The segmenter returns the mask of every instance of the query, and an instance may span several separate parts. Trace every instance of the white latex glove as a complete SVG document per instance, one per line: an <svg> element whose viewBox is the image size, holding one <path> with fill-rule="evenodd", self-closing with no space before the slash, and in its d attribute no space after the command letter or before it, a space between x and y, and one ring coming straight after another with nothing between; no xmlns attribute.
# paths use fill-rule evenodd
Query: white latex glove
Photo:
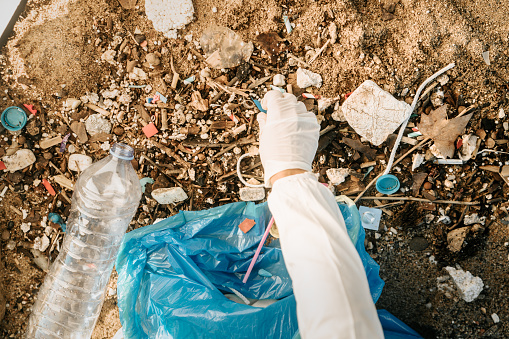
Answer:
<svg viewBox="0 0 509 339"><path fill-rule="evenodd" d="M263 113L259 113L257 117L260 128L260 155L264 170L265 183L266 187L271 187L270 178L280 172L289 169L299 169L307 171L312 171L312 164L318 145L319 133L320 127L317 121L315 114L307 111L304 103L298 102L296 97L293 94L283 93L273 90L266 94L262 101L262 106L267 110L267 114Z"/></svg>

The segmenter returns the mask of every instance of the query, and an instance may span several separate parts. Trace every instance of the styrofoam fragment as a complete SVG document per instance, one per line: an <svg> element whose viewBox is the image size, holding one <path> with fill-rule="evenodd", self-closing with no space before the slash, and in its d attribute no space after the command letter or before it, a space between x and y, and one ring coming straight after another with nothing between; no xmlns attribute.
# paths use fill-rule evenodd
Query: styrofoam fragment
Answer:
<svg viewBox="0 0 509 339"><path fill-rule="evenodd" d="M305 69L299 68L296 73L297 75L297 86L303 89L309 87L313 86L319 88L322 86L322 77L318 74Z"/></svg>
<svg viewBox="0 0 509 339"><path fill-rule="evenodd" d="M85 122L85 126L88 133L92 136L101 133L110 133L112 127L111 123L100 114L94 114L89 116Z"/></svg>
<svg viewBox="0 0 509 339"><path fill-rule="evenodd" d="M28 149L21 149L17 151L17 152L10 156L4 156L2 159L6 167L6 169L12 173L19 170L23 169L31 165L36 161L36 157L32 151Z"/></svg>
<svg viewBox="0 0 509 339"><path fill-rule="evenodd" d="M273 84L274 86L278 86L280 87L285 86L286 82L285 83L285 78L284 76L280 74L276 74L273 79Z"/></svg>
<svg viewBox="0 0 509 339"><path fill-rule="evenodd" d="M177 39L177 29L181 29L193 20L194 10L193 4L191 0L145 0L145 11L149 20L151 20L156 30L163 33L168 38L173 39Z"/></svg>
<svg viewBox="0 0 509 339"><path fill-rule="evenodd" d="M343 113L350 126L360 135L370 141L373 145L377 146L384 142L388 136L394 132L410 115L411 107L406 102L396 100L390 93L383 90L372 81L367 80L358 87L345 101L342 106Z"/></svg>
<svg viewBox="0 0 509 339"><path fill-rule="evenodd" d="M160 188L152 191L152 197L160 204L169 204L183 201L189 198L184 190L180 187L172 187L170 188Z"/></svg>
<svg viewBox="0 0 509 339"><path fill-rule="evenodd" d="M239 195L241 200L244 201L259 201L264 199L265 197L265 189L262 187L256 187L258 188L250 187L241 187L239 191Z"/></svg>
<svg viewBox="0 0 509 339"><path fill-rule="evenodd" d="M338 185L344 182L348 176L350 172L350 169L346 168L330 168L326 170L326 174L328 178L333 185Z"/></svg>
<svg viewBox="0 0 509 339"><path fill-rule="evenodd" d="M469 271L465 271L448 266L444 269L448 272L457 288L461 298L467 302L471 302L477 298L483 289L484 285L482 279L479 277L474 277Z"/></svg>

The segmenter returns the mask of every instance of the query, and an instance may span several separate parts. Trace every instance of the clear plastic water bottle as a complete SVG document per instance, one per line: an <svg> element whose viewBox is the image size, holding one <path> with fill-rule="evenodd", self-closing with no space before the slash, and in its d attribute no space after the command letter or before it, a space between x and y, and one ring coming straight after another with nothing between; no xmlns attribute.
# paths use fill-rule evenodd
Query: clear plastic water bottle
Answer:
<svg viewBox="0 0 509 339"><path fill-rule="evenodd" d="M63 339L90 338L101 310L107 286L118 250L129 223L135 214L142 194L139 179L130 162L134 156L134 149L124 144L117 143L113 145L110 151L111 155L92 165L81 174L75 186L70 214L67 223L67 228L62 248L45 279L40 289L30 317L26 338L48 339L53 338Z"/></svg>

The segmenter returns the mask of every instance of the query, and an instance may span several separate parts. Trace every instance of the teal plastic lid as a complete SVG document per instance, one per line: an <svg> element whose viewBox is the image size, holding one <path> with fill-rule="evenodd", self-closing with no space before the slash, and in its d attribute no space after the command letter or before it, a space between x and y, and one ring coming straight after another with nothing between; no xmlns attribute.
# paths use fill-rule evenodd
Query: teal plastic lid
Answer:
<svg viewBox="0 0 509 339"><path fill-rule="evenodd" d="M22 129L26 124L27 120L27 116L24 110L20 108L15 106L11 106L4 110L1 115L0 120L3 126L7 129L11 131L17 131Z"/></svg>
<svg viewBox="0 0 509 339"><path fill-rule="evenodd" d="M376 182L376 188L378 192L388 195L393 194L398 191L400 187L400 183L397 177L393 175L389 174L385 174L387 175L382 175Z"/></svg>

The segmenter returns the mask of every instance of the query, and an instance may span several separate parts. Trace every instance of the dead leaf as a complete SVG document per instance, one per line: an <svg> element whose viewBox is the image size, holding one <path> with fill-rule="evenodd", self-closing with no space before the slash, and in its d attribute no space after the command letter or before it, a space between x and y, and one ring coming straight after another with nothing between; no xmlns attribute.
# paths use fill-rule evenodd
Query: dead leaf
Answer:
<svg viewBox="0 0 509 339"><path fill-rule="evenodd" d="M356 140L344 137L345 138L342 138L341 142L344 143L353 149L359 152L364 154L368 159L369 160L374 160L376 156L376 151L372 149L367 145L365 145L358 140Z"/></svg>
<svg viewBox="0 0 509 339"><path fill-rule="evenodd" d="M276 56L280 54L286 46L283 42L284 41L277 33L273 32L263 33L258 35L257 40L260 45L271 57L271 61L275 61Z"/></svg>
<svg viewBox="0 0 509 339"><path fill-rule="evenodd" d="M209 107L209 103L207 99L203 99L199 91L194 91L191 96L192 101L189 104L189 106L197 110L203 111L207 111Z"/></svg>
<svg viewBox="0 0 509 339"><path fill-rule="evenodd" d="M413 183L411 188L412 190L412 194L413 196L417 196L421 187L428 176L428 174L423 172L419 172L412 175Z"/></svg>
<svg viewBox="0 0 509 339"><path fill-rule="evenodd" d="M472 113L464 116L451 119L447 119L447 111L448 105L444 105L432 111L431 111L429 115L421 114L421 121L417 126L420 132L424 135L431 138L440 152L446 157L452 158L454 156L455 146L454 142L464 130L468 122L472 116Z"/></svg>

